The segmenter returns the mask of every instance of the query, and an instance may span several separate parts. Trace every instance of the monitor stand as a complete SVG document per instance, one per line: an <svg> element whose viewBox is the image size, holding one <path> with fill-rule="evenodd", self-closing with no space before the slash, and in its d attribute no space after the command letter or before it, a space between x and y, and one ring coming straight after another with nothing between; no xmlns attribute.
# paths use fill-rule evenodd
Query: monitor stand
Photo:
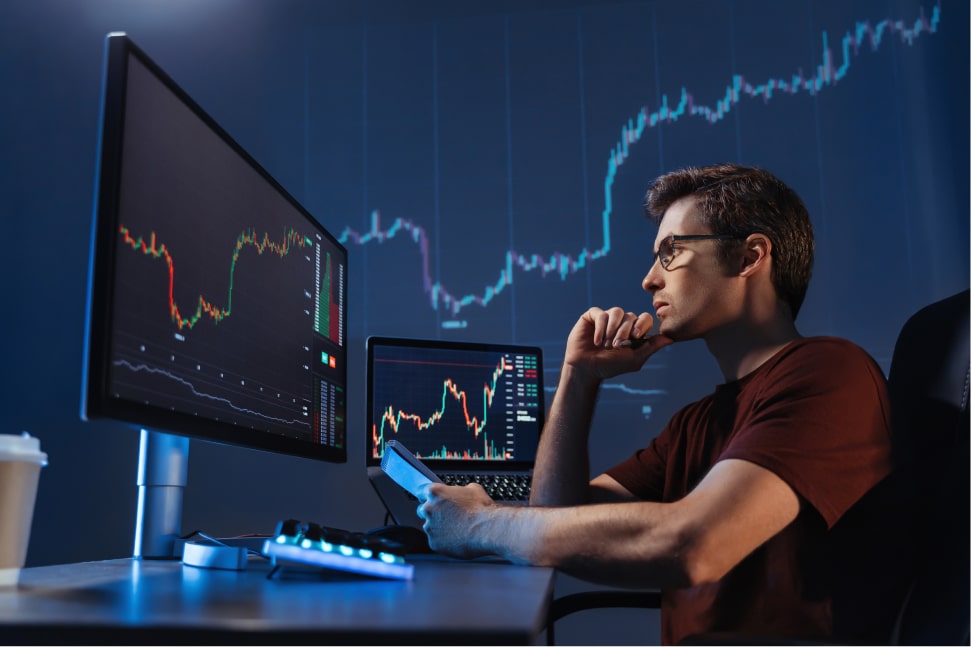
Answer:
<svg viewBox="0 0 971 647"><path fill-rule="evenodd" d="M183 557L176 549L176 541L181 533L183 493L187 482L187 470L189 446L189 438L145 429L141 429L137 476L138 496L133 557L137 559L175 559Z"/></svg>

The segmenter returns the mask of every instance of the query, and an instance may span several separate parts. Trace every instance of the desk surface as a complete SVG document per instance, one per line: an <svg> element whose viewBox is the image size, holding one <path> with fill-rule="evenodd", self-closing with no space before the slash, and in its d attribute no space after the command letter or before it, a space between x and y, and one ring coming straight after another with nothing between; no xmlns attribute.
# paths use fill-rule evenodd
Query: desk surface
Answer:
<svg viewBox="0 0 971 647"><path fill-rule="evenodd" d="M554 570L489 562L466 562L416 555L413 581L384 580L331 572L300 573L287 570L268 579L269 562L252 559L244 571L200 569L174 561L124 559L24 569L18 588L0 588L0 630L6 643L180 644L332 643L347 644L534 644L541 634L552 593Z"/></svg>

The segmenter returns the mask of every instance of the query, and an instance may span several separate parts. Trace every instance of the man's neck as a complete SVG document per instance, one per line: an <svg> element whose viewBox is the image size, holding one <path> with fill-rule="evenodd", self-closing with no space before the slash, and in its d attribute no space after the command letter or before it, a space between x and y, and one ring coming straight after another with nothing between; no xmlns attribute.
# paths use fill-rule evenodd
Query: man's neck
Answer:
<svg viewBox="0 0 971 647"><path fill-rule="evenodd" d="M764 322L756 326L743 324L711 333L705 340L710 353L714 356L727 382L738 380L756 369L791 342L801 338L792 320L786 316Z"/></svg>

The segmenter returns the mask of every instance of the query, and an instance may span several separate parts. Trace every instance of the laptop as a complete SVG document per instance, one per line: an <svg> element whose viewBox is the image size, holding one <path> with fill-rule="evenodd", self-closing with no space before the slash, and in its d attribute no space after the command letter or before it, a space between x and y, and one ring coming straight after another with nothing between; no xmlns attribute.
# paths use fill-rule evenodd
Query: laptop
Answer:
<svg viewBox="0 0 971 647"><path fill-rule="evenodd" d="M496 501L517 504L527 504L539 438L545 419L542 351L539 347L517 344L489 343L372 336L367 339L367 387L366 462L369 480L395 524L421 526L416 513L417 499L392 480L380 467L387 442L393 439L405 446L445 483L460 485L478 481Z"/></svg>

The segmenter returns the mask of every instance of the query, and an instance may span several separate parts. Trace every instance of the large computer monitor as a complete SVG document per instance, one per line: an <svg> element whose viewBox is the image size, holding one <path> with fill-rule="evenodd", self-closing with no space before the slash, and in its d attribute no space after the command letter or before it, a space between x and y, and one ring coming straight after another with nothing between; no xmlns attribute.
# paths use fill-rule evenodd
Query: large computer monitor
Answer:
<svg viewBox="0 0 971 647"><path fill-rule="evenodd" d="M106 39L100 139L92 238L81 417L120 420L142 430L139 471L139 506L135 553L139 557L143 523L161 524L163 535L177 530L167 518L181 513L180 498L167 511L148 513L154 494L145 488L160 487L158 497L165 506L172 487L183 487L189 437L332 462L346 462L346 342L347 250L124 33L111 33ZM158 522L142 520L148 514L162 517Z"/></svg>

